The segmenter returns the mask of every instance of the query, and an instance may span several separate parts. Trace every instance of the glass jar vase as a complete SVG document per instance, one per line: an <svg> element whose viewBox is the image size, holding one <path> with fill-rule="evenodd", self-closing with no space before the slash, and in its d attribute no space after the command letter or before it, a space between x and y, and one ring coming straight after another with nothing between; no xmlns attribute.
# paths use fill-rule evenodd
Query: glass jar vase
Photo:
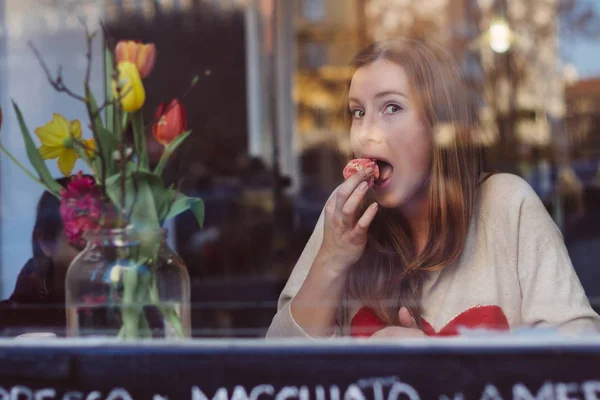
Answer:
<svg viewBox="0 0 600 400"><path fill-rule="evenodd" d="M66 281L67 337L115 337L125 339L163 338L168 339L182 339L191 337L190 302L190 280L184 261L166 244L166 229L157 229L140 231L130 227L117 229L102 229L88 232L86 236L87 244L83 251L73 260L67 272Z"/></svg>

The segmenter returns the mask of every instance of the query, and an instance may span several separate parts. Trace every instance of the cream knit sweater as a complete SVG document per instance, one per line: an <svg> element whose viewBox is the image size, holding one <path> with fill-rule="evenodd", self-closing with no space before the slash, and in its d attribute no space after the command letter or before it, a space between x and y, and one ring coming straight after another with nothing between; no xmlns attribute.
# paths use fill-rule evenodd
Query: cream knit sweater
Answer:
<svg viewBox="0 0 600 400"><path fill-rule="evenodd" d="M481 186L478 204L472 220L464 249L458 260L440 272L431 272L424 285L422 300L423 317L435 332L439 332L458 316L468 310L493 308L503 314L510 328L541 326L554 327L569 331L600 331L600 318L592 309L572 265L561 234L534 191L523 179L511 174L498 174L490 177ZM322 242L323 232L323 212L279 299L278 310L267 333L267 337L310 337L296 322L290 310L290 304L306 277ZM354 301L343 300L338 313L336 335L350 335L350 322L361 306ZM479 318L476 313L470 313L470 322Z"/></svg>

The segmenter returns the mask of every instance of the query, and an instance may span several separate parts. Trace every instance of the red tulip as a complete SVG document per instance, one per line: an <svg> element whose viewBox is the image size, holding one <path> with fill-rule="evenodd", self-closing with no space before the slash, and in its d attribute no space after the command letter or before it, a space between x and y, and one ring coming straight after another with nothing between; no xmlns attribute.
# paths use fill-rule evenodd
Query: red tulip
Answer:
<svg viewBox="0 0 600 400"><path fill-rule="evenodd" d="M165 146L172 142L176 138L187 130L187 123L185 107L177 99L173 99L169 105L161 104L157 110L156 121L153 126L153 135L158 142Z"/></svg>
<svg viewBox="0 0 600 400"><path fill-rule="evenodd" d="M117 64L123 61L128 61L135 64L140 74L141 78L146 78L152 70L154 66L156 57L156 48L153 43L147 44L143 44L137 41L118 41L115 52Z"/></svg>

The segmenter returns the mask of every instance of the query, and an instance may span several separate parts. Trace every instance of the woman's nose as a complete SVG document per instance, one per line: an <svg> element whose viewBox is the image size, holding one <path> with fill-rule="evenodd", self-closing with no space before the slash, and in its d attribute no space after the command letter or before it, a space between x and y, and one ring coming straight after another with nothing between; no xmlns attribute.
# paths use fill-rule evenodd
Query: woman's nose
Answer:
<svg viewBox="0 0 600 400"><path fill-rule="evenodd" d="M377 143L381 142L382 138L381 133L378 128L374 124L370 123L364 123L360 130L359 135L359 140L361 144Z"/></svg>

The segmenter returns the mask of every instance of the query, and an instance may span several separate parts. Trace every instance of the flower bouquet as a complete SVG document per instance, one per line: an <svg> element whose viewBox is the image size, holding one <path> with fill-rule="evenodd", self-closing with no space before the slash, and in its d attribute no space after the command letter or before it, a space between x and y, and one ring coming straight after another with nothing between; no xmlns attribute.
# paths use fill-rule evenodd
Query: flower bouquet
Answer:
<svg viewBox="0 0 600 400"><path fill-rule="evenodd" d="M146 96L143 82L153 69L157 52L154 44L143 44L136 41L120 41L113 50L104 42L104 97L99 104L90 88L93 34L85 27L87 43L87 66L82 95L67 87L59 70L55 77L51 74L38 50L30 44L53 88L86 105L88 124L55 113L51 121L34 130L41 145L36 145L19 108L13 100L13 105L23 138L27 155L33 171L23 165L0 144L0 149L26 174L60 199L60 209L67 237L72 244L84 249L72 263L67 274L67 325L74 324L76 328L66 330L73 335L83 334L77 329L83 322L77 319L90 315L89 308L84 312L79 312L91 298L92 310L100 300L113 318L112 326L121 338L151 337L147 306L152 306L175 337L189 337L189 317L176 304L189 302L189 278L182 262L173 252L165 252L164 221L190 209L202 227L204 216L204 205L201 199L184 195L172 186L166 187L161 176L169 159L190 134L187 128L185 108L178 98L160 106L151 124L145 124L142 112ZM146 138L150 132L164 148L161 158L154 168L150 166ZM45 161L56 158L61 174L72 177L67 187L62 187L50 174ZM78 294L69 293L69 280L81 280L82 263L87 265L86 285L77 288ZM175 283L162 282L160 276L174 276L173 270L161 269L161 259L164 265L180 265ZM77 159L83 160L91 172L87 177L80 173L71 175ZM164 293L179 285L179 300L167 299ZM199 80L194 76L190 88ZM0 128L2 123L2 113L0 109Z"/></svg>

